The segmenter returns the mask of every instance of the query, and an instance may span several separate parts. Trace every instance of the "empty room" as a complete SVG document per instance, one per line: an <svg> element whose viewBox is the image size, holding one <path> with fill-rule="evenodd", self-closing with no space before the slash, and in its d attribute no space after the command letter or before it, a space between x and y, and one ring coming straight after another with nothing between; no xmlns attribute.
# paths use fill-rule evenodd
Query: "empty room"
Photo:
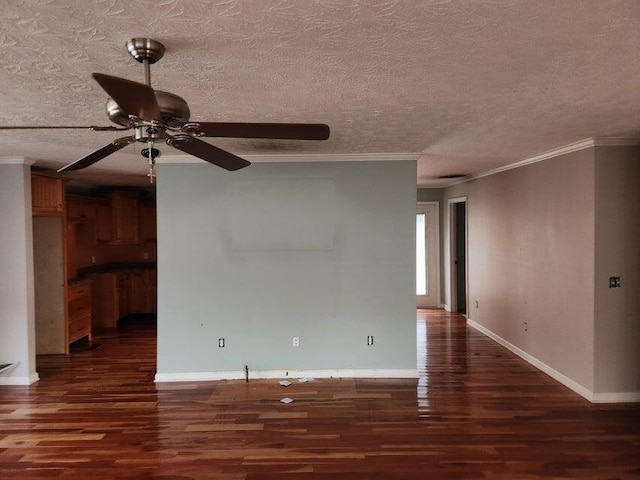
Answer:
<svg viewBox="0 0 640 480"><path fill-rule="evenodd" d="M6 1L0 12L0 270L0 479L427 479L640 479L640 159L640 4L634 0L535 1L497 0L136 0Z"/></svg>

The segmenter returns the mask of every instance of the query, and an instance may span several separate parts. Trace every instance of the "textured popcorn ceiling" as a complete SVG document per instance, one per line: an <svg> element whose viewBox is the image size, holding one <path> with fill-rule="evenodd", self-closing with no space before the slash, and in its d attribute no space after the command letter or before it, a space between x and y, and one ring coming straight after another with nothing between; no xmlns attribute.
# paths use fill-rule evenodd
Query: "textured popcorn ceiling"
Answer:
<svg viewBox="0 0 640 480"><path fill-rule="evenodd" d="M288 155L282 158L343 154L416 154L420 185L441 184L440 175L480 173L588 137L634 135L640 131L640 0L363 0L143 0L3 0L0 12L0 125L108 124L103 107L107 96L89 76L95 71L143 82L143 68L125 53L124 43L131 37L152 37L166 44L165 58L152 67L152 86L184 97L191 107L193 120L223 121L318 122L330 124L333 136L326 142L282 142L238 140L208 140L237 154ZM44 167L60 167L106 144L123 133L79 131L0 132L0 156L28 156ZM135 173L126 183L145 183L145 163L138 153L142 145L133 145L78 174L82 178L103 183L123 183L122 173ZM180 153L163 144L160 148L166 156Z"/></svg>

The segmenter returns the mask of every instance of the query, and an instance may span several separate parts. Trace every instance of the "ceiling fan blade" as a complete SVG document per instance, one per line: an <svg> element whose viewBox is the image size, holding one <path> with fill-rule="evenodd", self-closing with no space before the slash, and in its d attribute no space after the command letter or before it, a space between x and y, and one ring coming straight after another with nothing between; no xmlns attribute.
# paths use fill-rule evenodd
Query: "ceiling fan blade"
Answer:
<svg viewBox="0 0 640 480"><path fill-rule="evenodd" d="M153 120L162 121L162 117L153 88L147 85L120 78L98 73L93 73L92 76L109 95L123 110L128 115L132 115L140 119L149 121Z"/></svg>
<svg viewBox="0 0 640 480"><path fill-rule="evenodd" d="M193 122L200 126L194 130L196 134L202 134L207 137L259 138L262 139L282 139L305 140L325 140L329 138L330 132L329 126L324 124L269 123L234 123L212 122Z"/></svg>
<svg viewBox="0 0 640 480"><path fill-rule="evenodd" d="M85 168L132 143L136 141L134 136L130 136L117 139L111 143L72 163L56 171L59 172L70 171Z"/></svg>
<svg viewBox="0 0 640 480"><path fill-rule="evenodd" d="M174 136L166 135L166 142L168 145L230 171L234 171L249 166L250 162L231 153L221 149L199 139L187 134L177 134Z"/></svg>
<svg viewBox="0 0 640 480"><path fill-rule="evenodd" d="M117 131L128 130L128 127L102 126L0 126L0 130L19 130L42 129L87 129L95 131Z"/></svg>

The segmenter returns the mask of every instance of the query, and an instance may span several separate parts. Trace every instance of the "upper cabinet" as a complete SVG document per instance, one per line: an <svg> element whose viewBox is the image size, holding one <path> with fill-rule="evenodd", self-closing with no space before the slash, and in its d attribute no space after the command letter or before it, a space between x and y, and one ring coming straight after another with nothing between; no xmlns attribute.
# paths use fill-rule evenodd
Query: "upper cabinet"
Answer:
<svg viewBox="0 0 640 480"><path fill-rule="evenodd" d="M98 196L67 194L65 198L66 216L70 242L76 246L92 247L105 244L116 245L130 245L156 242L156 210L155 203L152 199L144 198L138 191L104 191Z"/></svg>
<svg viewBox="0 0 640 480"><path fill-rule="evenodd" d="M130 244L141 243L140 226L140 207L138 194L134 192L112 192L110 195L110 200L112 220L112 243L117 244Z"/></svg>
<svg viewBox="0 0 640 480"><path fill-rule="evenodd" d="M97 199L73 195L66 195L67 207L67 217L69 221L80 222L90 221L96 219L97 213Z"/></svg>
<svg viewBox="0 0 640 480"><path fill-rule="evenodd" d="M32 214L35 216L64 216L64 181L63 179L37 173L32 173L31 178L32 204Z"/></svg>
<svg viewBox="0 0 640 480"><path fill-rule="evenodd" d="M104 203L100 203L97 205L96 234L98 243L111 243L112 237L111 212L111 209L106 200Z"/></svg>

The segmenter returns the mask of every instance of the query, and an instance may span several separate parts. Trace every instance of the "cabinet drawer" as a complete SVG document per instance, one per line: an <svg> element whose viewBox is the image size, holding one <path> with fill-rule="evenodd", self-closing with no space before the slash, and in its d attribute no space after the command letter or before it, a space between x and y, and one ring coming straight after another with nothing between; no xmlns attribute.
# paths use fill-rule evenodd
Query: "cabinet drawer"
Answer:
<svg viewBox="0 0 640 480"><path fill-rule="evenodd" d="M91 297L87 296L73 300L69 302L68 307L68 318L70 322L75 320L80 317L91 316L92 310Z"/></svg>
<svg viewBox="0 0 640 480"><path fill-rule="evenodd" d="M74 341L83 337L91 335L91 317L90 315L82 317L69 322L68 327L68 335L70 343Z"/></svg>
<svg viewBox="0 0 640 480"><path fill-rule="evenodd" d="M68 289L68 301L70 302L78 299L84 297L90 297L91 293L91 284L88 282L80 284L71 286Z"/></svg>

